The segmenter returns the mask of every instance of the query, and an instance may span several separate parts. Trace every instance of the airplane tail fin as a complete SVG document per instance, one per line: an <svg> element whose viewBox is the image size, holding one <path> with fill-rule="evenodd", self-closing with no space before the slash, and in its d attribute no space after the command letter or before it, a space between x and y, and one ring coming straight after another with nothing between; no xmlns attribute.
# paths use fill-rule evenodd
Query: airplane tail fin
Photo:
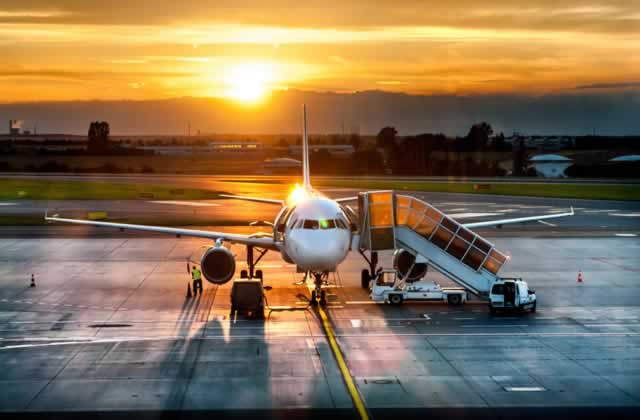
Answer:
<svg viewBox="0 0 640 420"><path fill-rule="evenodd" d="M303 186L306 191L311 189L310 179L309 162L309 147L307 131L306 103L303 107L303 163Z"/></svg>

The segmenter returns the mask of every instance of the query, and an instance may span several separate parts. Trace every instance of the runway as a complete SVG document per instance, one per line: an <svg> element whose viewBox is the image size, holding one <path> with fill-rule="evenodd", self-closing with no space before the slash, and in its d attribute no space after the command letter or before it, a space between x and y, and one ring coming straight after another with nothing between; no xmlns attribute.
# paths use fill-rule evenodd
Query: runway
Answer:
<svg viewBox="0 0 640 420"><path fill-rule="evenodd" d="M196 258L206 241L155 236L139 238L119 237L0 238L0 409L6 414L94 413L105 417L175 415L208 417L235 414L253 418L264 415L307 418L313 416L352 417L356 414L316 313L306 306L307 287L293 285L300 277L275 254L269 253L262 264L269 305L275 309L266 322L229 318L229 284L219 287L206 284L203 296L186 300L185 258ZM538 313L490 317L485 304L477 300L459 308L435 303L392 306L371 303L358 281L363 259L355 253L338 270L327 312L353 381L373 418L483 416L566 418L603 415L632 416L640 405L640 258L640 240L631 237L539 238L522 235L494 237L493 242L512 256L502 275L524 277L539 295ZM245 250L234 246L240 270ZM584 271L584 284L575 283L578 269ZM37 287L29 287L30 273L35 273ZM389 265L388 253L382 263Z"/></svg>

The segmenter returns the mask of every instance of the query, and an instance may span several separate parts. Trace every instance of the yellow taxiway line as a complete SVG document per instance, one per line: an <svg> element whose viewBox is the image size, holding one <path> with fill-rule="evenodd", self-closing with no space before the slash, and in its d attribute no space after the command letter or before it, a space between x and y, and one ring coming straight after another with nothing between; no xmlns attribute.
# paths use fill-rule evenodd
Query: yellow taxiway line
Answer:
<svg viewBox="0 0 640 420"><path fill-rule="evenodd" d="M354 382L343 356L328 318L322 306L318 306L318 312L322 321L323 327L331 348L337 361L341 373L353 402L362 420L369 420L369 415Z"/></svg>

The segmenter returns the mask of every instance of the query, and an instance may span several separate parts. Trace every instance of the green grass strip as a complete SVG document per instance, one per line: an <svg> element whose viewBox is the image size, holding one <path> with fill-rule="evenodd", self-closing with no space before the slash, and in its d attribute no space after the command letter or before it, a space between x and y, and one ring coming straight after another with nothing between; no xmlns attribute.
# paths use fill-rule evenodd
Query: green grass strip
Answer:
<svg viewBox="0 0 640 420"><path fill-rule="evenodd" d="M326 180L322 181L318 186L344 188L352 188L364 190L383 190L392 189L398 191L406 190L411 191L464 193L487 194L522 196L609 200L640 200L640 184L577 184L555 183L451 183L442 182L389 180Z"/></svg>
<svg viewBox="0 0 640 420"><path fill-rule="evenodd" d="M213 199L217 197L217 192L199 189L179 188L167 186L125 183L115 183L84 181L68 181L25 179L0 179L0 199L9 200L23 199L34 200L122 200L143 199L166 200L192 200Z"/></svg>

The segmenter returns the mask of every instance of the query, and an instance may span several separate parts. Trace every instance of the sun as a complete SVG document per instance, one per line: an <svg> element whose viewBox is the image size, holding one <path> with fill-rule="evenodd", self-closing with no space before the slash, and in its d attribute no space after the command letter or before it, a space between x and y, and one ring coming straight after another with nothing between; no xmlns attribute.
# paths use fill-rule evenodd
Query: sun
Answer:
<svg viewBox="0 0 640 420"><path fill-rule="evenodd" d="M230 68L224 80L228 88L226 94L227 97L243 102L252 103L259 102L265 96L274 80L274 71L271 65L263 63L241 63Z"/></svg>

